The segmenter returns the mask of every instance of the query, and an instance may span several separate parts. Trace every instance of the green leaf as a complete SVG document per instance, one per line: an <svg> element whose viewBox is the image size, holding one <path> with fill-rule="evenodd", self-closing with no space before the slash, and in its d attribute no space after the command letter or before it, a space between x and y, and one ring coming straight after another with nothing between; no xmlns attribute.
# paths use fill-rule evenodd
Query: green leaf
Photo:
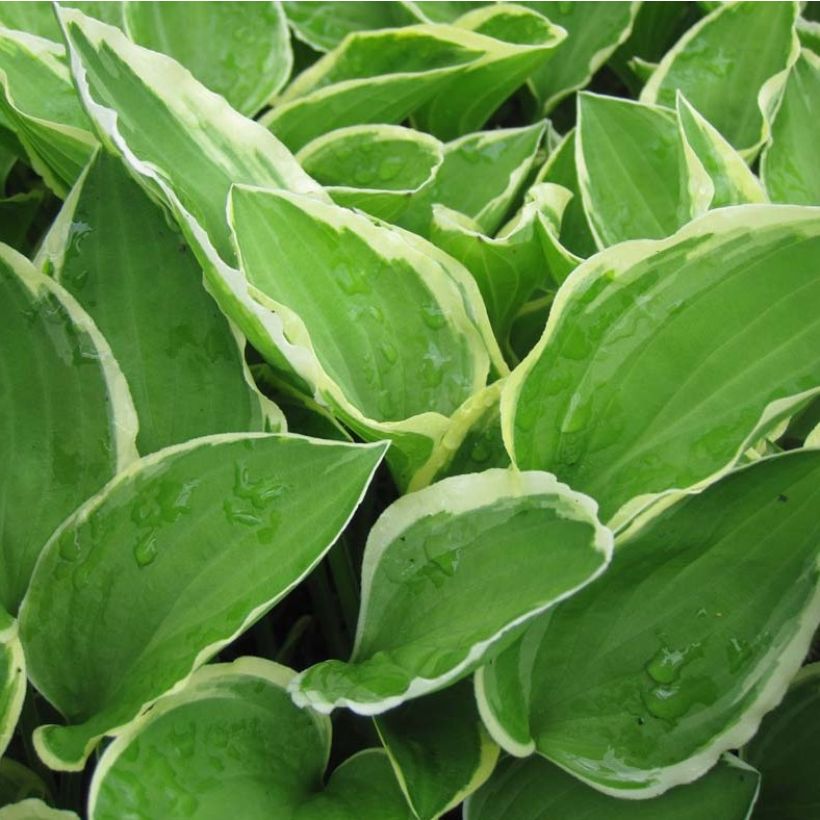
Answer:
<svg viewBox="0 0 820 820"><path fill-rule="evenodd" d="M820 55L820 23L814 20L808 20L798 16L796 23L796 30L801 46L817 55Z"/></svg>
<svg viewBox="0 0 820 820"><path fill-rule="evenodd" d="M4 753L15 729L23 704L26 688L26 677L25 660L18 633L18 623L2 609L0 609L0 757Z"/></svg>
<svg viewBox="0 0 820 820"><path fill-rule="evenodd" d="M529 83L540 102L544 113L548 113L565 97L588 84L593 75L630 33L635 16L641 6L640 2L589 2L585 3L549 2L525 2L524 5L541 13L554 24L566 30L568 37L554 49L548 60L532 73Z"/></svg>
<svg viewBox="0 0 820 820"><path fill-rule="evenodd" d="M54 4L48 0L26 0L22 2L4 0L0 5L0 25L32 34L61 43L62 41L60 26L54 11ZM115 0L81 2L74 0L70 2L61 2L62 6L80 9L84 13L101 20L111 25L122 26L122 2Z"/></svg>
<svg viewBox="0 0 820 820"><path fill-rule="evenodd" d="M631 239L661 239L675 232L696 214L697 204L687 187L683 151L674 114L664 109L618 98L595 95L584 92L578 98L578 123L575 159L583 202L590 228L600 249Z"/></svg>
<svg viewBox="0 0 820 820"><path fill-rule="evenodd" d="M34 189L26 193L17 194L0 200L0 242L5 244L24 254L30 249L29 235L33 224L43 202L43 190Z"/></svg>
<svg viewBox="0 0 820 820"><path fill-rule="evenodd" d="M440 205L434 205L431 241L460 262L470 271L480 289L497 341L506 350L513 318L538 288L543 289L552 284L546 268L540 237L539 222L544 219L560 223L560 215L553 213L549 190L543 186L535 186L529 190L523 208L498 236L492 239L481 232L480 226L458 213Z"/></svg>
<svg viewBox="0 0 820 820"><path fill-rule="evenodd" d="M471 0L419 0L415 2L402 2L402 4L424 21L432 23L453 23L466 12L493 5L489 2L475 2Z"/></svg>
<svg viewBox="0 0 820 820"><path fill-rule="evenodd" d="M356 208L385 221L400 223L402 215L412 202L432 186L444 159L443 146L438 140L424 133L394 125L360 125L339 129L317 138L301 149L297 157L305 171L322 184L336 203L349 208Z"/></svg>
<svg viewBox="0 0 820 820"><path fill-rule="evenodd" d="M89 122L77 99L66 64L64 47L48 40L23 32L0 28L0 110L15 132L33 167L58 196L64 196L76 179L93 151L96 141L90 132Z"/></svg>
<svg viewBox="0 0 820 820"><path fill-rule="evenodd" d="M193 440L144 458L119 475L64 522L45 546L20 614L21 634L32 683L67 719L68 725L40 726L34 735L37 752L50 767L66 770L79 770L101 736L117 731L256 621L313 569L332 544L357 506L385 449L383 445L360 446L278 435L230 434Z"/></svg>
<svg viewBox="0 0 820 820"><path fill-rule="evenodd" d="M472 396L451 416L447 430L430 454L428 461L417 472L408 490L415 491L445 477L483 471L494 467L505 468L510 466L510 460L501 437L499 400L504 381L503 377Z"/></svg>
<svg viewBox="0 0 820 820"><path fill-rule="evenodd" d="M811 205L820 205L820 166L816 141L813 137L820 112L820 57L805 49L793 66L786 82L784 93L772 125L771 142L764 152L761 161L761 175L772 201Z"/></svg>
<svg viewBox="0 0 820 820"><path fill-rule="evenodd" d="M816 663L805 667L799 672L779 707L765 717L757 733L743 752L745 759L762 773L762 791L753 816L762 820L802 820L820 813L820 788L816 779L814 763L820 752L820 665Z"/></svg>
<svg viewBox="0 0 820 820"><path fill-rule="evenodd" d="M764 203L767 199L759 181L754 175L741 157L713 126L708 123L686 100L680 93L676 100L678 123L686 165L691 169L687 179L691 188L703 183L702 175L704 171L711 183L712 193L708 207L715 208L751 203ZM690 190L690 201L697 203L701 194L696 190Z"/></svg>
<svg viewBox="0 0 820 820"><path fill-rule="evenodd" d="M411 204L410 211L402 220L401 225L423 235L429 235L432 217L432 204L440 204L473 219L484 234L491 236L495 234L520 194L537 157L538 148L546 130L543 121L530 126L473 133L444 145L444 160L436 175L433 185Z"/></svg>
<svg viewBox="0 0 820 820"><path fill-rule="evenodd" d="M181 235L129 175L118 158L98 152L67 201L37 261L87 310L107 339L128 382L141 424L136 446L143 455L176 443L211 433L251 431L282 427L282 414L267 401L265 410L272 409L269 419L244 367L243 347L201 283L202 272Z"/></svg>
<svg viewBox="0 0 820 820"><path fill-rule="evenodd" d="M421 438L428 448L438 439L449 414L486 383L493 340L476 284L459 264L419 237L313 198L238 186L233 189L229 208L241 263L254 295L283 317L288 337L315 356L311 373L304 373L322 400L331 404L348 424L369 439L391 438L396 444L388 457L401 485L406 485L418 460L416 439ZM505 369L496 347L493 364Z"/></svg>
<svg viewBox="0 0 820 820"><path fill-rule="evenodd" d="M452 26L417 25L394 29L355 32L346 37L339 45L296 78L281 96L274 108L260 120L292 150L297 150L318 136L345 126L370 123L398 124L442 89L453 75L464 72L470 64L487 59L499 46L495 40Z"/></svg>
<svg viewBox="0 0 820 820"><path fill-rule="evenodd" d="M535 183L547 182L563 187L573 195L563 209L556 251L563 249L563 256L572 255L577 259L586 258L595 253L597 249L583 203L576 165L576 141L577 133L574 128L564 138L550 155L547 161L537 175Z"/></svg>
<svg viewBox="0 0 820 820"><path fill-rule="evenodd" d="M327 661L307 669L290 686L296 703L325 712L344 705L361 714L378 714L411 699L442 689L470 672L519 626L564 598L569 597L604 571L610 559L611 533L597 522L595 501L572 491L547 473L520 473L499 469L450 478L399 499L386 510L371 531L366 545L362 575L362 603L352 661Z"/></svg>
<svg viewBox="0 0 820 820"><path fill-rule="evenodd" d="M690 103L745 157L753 157L767 138L772 104L776 99L785 80L786 71L799 54L799 44L794 28L798 5L793 2L772 3L739 2L720 4L713 12L687 31L674 47L668 51L640 95L642 102L674 107L676 92L681 91Z"/></svg>
<svg viewBox="0 0 820 820"><path fill-rule="evenodd" d="M217 818L235 815L246 820L266 820L286 817L301 820L411 820L412 816L383 752L372 748L345 760L323 784L331 743L330 720L293 706L285 689L293 671L259 658L243 657L231 664L208 665L194 674L184 690L162 699L151 712L134 722L106 749L94 774L89 797L89 820L118 820L126 816L140 816L149 805L153 817Z"/></svg>
<svg viewBox="0 0 820 820"><path fill-rule="evenodd" d="M406 797L418 820L433 820L459 804L492 774L500 749L489 737L478 714L470 681L464 681L442 691L401 706L375 719L375 724Z"/></svg>
<svg viewBox="0 0 820 820"><path fill-rule="evenodd" d="M526 760L507 759L502 762L488 783L467 800L465 816L472 820L549 820L559 817L564 820L676 820L748 820L760 785L760 775L733 756L727 754L716 767L694 783L676 788L657 798L638 801L617 799L604 795L590 788L540 756L533 756Z"/></svg>
<svg viewBox="0 0 820 820"><path fill-rule="evenodd" d="M292 28L296 37L317 51L327 52L338 46L347 35L353 32L388 28L418 21L418 16L400 2L358 2L354 0L347 2L295 2L287 0L284 4L288 22Z"/></svg>
<svg viewBox="0 0 820 820"><path fill-rule="evenodd" d="M0 463L15 466L0 473L0 505L3 509L1 539L3 558L0 564L0 605L16 613L39 552L57 525L79 504L137 456L134 444L138 423L128 388L108 345L88 315L63 288L35 270L29 261L7 247L0 246L0 363L0 407Z"/></svg>
<svg viewBox="0 0 820 820"><path fill-rule="evenodd" d="M18 803L0 808L0 820L79 820L79 816L72 811L60 810L51 808L39 799L31 798Z"/></svg>
<svg viewBox="0 0 820 820"><path fill-rule="evenodd" d="M436 91L435 95L413 113L413 120L423 129L442 139L450 140L477 130L484 126L496 109L541 65L554 53L556 48L566 38L566 32L535 11L517 5L501 3L473 10L456 19L454 26L488 37L484 57L474 62Z"/></svg>
<svg viewBox="0 0 820 820"><path fill-rule="evenodd" d="M820 210L785 206L748 205L711 212L666 240L633 242L610 248L582 264L560 288L541 341L508 379L502 399L502 428L509 451L521 469L551 469L572 486L600 501L603 520L624 519L649 499L640 497L700 486L724 472L775 423L794 413L820 383L816 351L820 342L817 306L820 293L815 261L820 243Z"/></svg>
<svg viewBox="0 0 820 820"><path fill-rule="evenodd" d="M797 451L756 462L654 515L646 515L617 540L612 566L603 578L535 622L518 642L477 674L478 706L492 735L507 750L520 756L534 749L603 793L636 798L650 798L703 775L725 751L739 747L754 734L763 715L777 705L804 657L820 620L820 529L815 511L820 500L820 451Z"/></svg>
<svg viewBox="0 0 820 820"><path fill-rule="evenodd" d="M224 96L234 109L249 116L258 113L285 84L291 72L293 58L286 18L279 3L273 2L238 3L186 2L142 2L125 3L124 16L127 34L135 43L169 55L191 71L193 75L209 89Z"/></svg>
<svg viewBox="0 0 820 820"><path fill-rule="evenodd" d="M0 805L4 806L13 803L29 798L48 799L48 790L40 777L27 767L8 757L3 757L0 761Z"/></svg>
<svg viewBox="0 0 820 820"><path fill-rule="evenodd" d="M235 181L281 189L320 193L320 187L305 173L286 149L265 128L234 111L221 96L209 91L173 59L131 43L121 32L70 9L57 10L63 25L82 102L106 148L121 156L147 192L170 207L205 273L210 291L223 311L267 360L289 373L290 367L279 351L287 345L279 318L250 298L245 281L236 267L226 215L228 192ZM308 354L294 349L291 358Z"/></svg>

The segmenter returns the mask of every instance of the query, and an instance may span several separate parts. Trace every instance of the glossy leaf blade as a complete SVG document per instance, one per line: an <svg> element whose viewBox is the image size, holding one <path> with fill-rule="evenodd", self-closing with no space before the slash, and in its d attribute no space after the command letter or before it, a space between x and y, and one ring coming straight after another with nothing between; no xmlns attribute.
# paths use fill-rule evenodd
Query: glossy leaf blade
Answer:
<svg viewBox="0 0 820 820"><path fill-rule="evenodd" d="M454 686L400 707L376 718L375 724L405 794L417 818L421 820L433 820L459 804L491 775L499 754L498 746L490 740L477 712L474 696L468 680Z"/></svg>
<svg viewBox="0 0 820 820"><path fill-rule="evenodd" d="M418 237L335 206L329 206L308 197L237 187L231 195L231 217L243 270L255 291L285 316L290 337L314 353L316 362L311 381L317 391L373 438L404 430L436 440L440 421L485 384L490 360L487 343L494 345L477 288L463 267Z"/></svg>
<svg viewBox="0 0 820 820"><path fill-rule="evenodd" d="M726 750L738 748L754 734L763 715L776 706L801 663L820 620L820 526L815 513L820 495L820 451L796 451L756 462L655 515L649 514L618 539L612 566L605 577L534 623L522 639L478 674L479 705L493 737L516 755L534 749L602 792L622 797L649 798L702 776Z"/></svg>
<svg viewBox="0 0 820 820"><path fill-rule="evenodd" d="M169 225L165 215L134 182L119 159L99 152L65 205L38 261L80 302L106 336L129 384L140 422L137 446L142 455L204 435L225 432L263 431L269 422L244 370L243 350L230 326L202 285L202 272L180 233ZM281 424L281 412L270 423Z"/></svg>
<svg viewBox="0 0 820 820"><path fill-rule="evenodd" d="M753 816L762 820L799 820L812 816L820 811L820 793L813 765L820 751L818 732L820 725L820 664L814 663L803 668L797 675L783 701L775 710L765 717L756 735L744 750L744 758L760 770L763 779L760 797Z"/></svg>
<svg viewBox="0 0 820 820"><path fill-rule="evenodd" d="M584 3L548 2L525 2L524 5L537 11L567 32L567 38L556 47L545 63L534 71L529 81L541 104L544 113L548 113L565 97L577 89L583 88L616 48L629 34L640 3L632 2L588 2Z"/></svg>
<svg viewBox="0 0 820 820"><path fill-rule="evenodd" d="M715 820L748 820L760 785L760 774L728 754L715 768L694 783L676 788L657 798L639 801L617 799L595 791L540 756L533 756L526 760L508 759L502 762L488 783L467 801L464 812L467 820L552 820L592 820L599 817L608 820Z"/></svg>
<svg viewBox="0 0 820 820"><path fill-rule="evenodd" d="M508 380L502 402L504 440L521 469L551 469L572 486L599 499L605 521L635 497L698 485L728 469L759 436L753 433L795 410L820 383L818 303L820 293L815 261L820 243L820 213L816 209L781 206L742 206L708 213L665 241L622 244L599 254L576 269L558 293L542 340Z"/></svg>
<svg viewBox="0 0 820 820"><path fill-rule="evenodd" d="M0 462L14 467L0 472L0 497L3 511L1 536L3 559L0 563L0 604L13 613L17 611L39 552L57 525L76 507L135 457L136 416L126 382L107 344L87 314L63 288L35 270L29 261L5 246L0 246L0 397Z"/></svg>
<svg viewBox="0 0 820 820"><path fill-rule="evenodd" d="M132 44L121 32L70 9L58 9L70 52L73 75L83 103L103 143L123 158L142 186L169 206L204 270L211 291L218 304L269 361L289 373L293 371L279 350L286 345L280 320L249 297L246 283L235 267L226 214L228 193L233 182L243 182L279 189L321 193L319 187L299 166L293 157L265 128L234 111L223 98L206 89L173 59ZM291 359L307 354L293 349Z"/></svg>
<svg viewBox="0 0 820 820"><path fill-rule="evenodd" d="M510 631L581 588L605 570L610 557L611 533L597 522L595 502L561 485L550 474L489 470L484 473L454 477L401 498L387 509L372 529L365 550L362 585L362 603L352 661L325 661L300 674L291 685L296 702L324 712L343 705L361 714L379 714L403 702L437 690L468 674Z"/></svg>
<svg viewBox="0 0 820 820"><path fill-rule="evenodd" d="M21 613L21 633L32 682L68 719L68 726L43 726L34 735L39 753L50 766L63 769L80 768L98 739L133 719L146 706L188 677L189 673L252 624L312 569L336 538L355 509L384 451L384 445L359 446L267 434L229 434L196 440L149 455L118 476L63 524L43 551Z"/></svg>
<svg viewBox="0 0 820 820"><path fill-rule="evenodd" d="M124 17L128 34L133 41L148 48L167 54L189 69L196 78L211 90L224 96L234 109L249 116L256 114L282 87L289 77L293 60L285 14L278 2L239 3L235 2L143 2L125 2Z"/></svg>
<svg viewBox="0 0 820 820"><path fill-rule="evenodd" d="M0 757L4 753L15 729L22 709L26 686L25 660L19 638L17 622L0 608Z"/></svg>
<svg viewBox="0 0 820 820"><path fill-rule="evenodd" d="M820 56L804 49L802 54L793 66L787 79L782 99L772 126L772 141L763 154L761 161L761 174L772 201L810 205L820 205L820 159L815 136L816 124L820 115Z"/></svg>
<svg viewBox="0 0 820 820"><path fill-rule="evenodd" d="M799 46L794 27L798 4L791 2L775 3L738 2L721 4L709 15L687 31L674 47L668 51L640 95L643 102L674 107L676 91L682 92L692 105L736 148L746 155L753 156L766 138L771 105L785 78L784 72L797 57Z"/></svg>
<svg viewBox="0 0 820 820"><path fill-rule="evenodd" d="M410 820L411 816L385 755L374 748L348 759L332 773L325 787L322 782L330 751L331 731L330 721L293 705L284 689L294 672L269 661L247 657L233 663L207 666L195 673L185 689L160 701L152 711L132 724L107 749L96 770L90 791L89 820L113 820L144 812L146 805L158 816L215 818L237 813L248 820L287 817L302 820L329 818L336 820Z"/></svg>
<svg viewBox="0 0 820 820"><path fill-rule="evenodd" d="M466 13L454 22L456 27L479 34L486 40L485 55L449 80L432 98L414 112L413 119L423 129L442 139L454 139L482 128L496 110L554 51L566 37L566 32L535 11L517 5L501 3L489 5Z"/></svg>
<svg viewBox="0 0 820 820"><path fill-rule="evenodd" d="M400 122L446 85L451 77L464 71L472 63L483 59L496 41L452 26L417 25L379 31L354 32L291 83L274 108L261 119L284 144L294 151L321 135L342 127L371 123L395 124Z"/></svg>
<svg viewBox="0 0 820 820"><path fill-rule="evenodd" d="M599 249L632 239L661 239L673 233L692 218L692 205L683 172L684 162L676 122L672 113L660 108L611 97L582 93L579 97L579 110L575 160L585 212Z"/></svg>
<svg viewBox="0 0 820 820"><path fill-rule="evenodd" d="M10 123L35 169L58 195L63 196L76 179L93 151L96 141L90 132L89 122L77 99L66 64L64 47L45 39L23 32L0 28L0 109Z"/></svg>

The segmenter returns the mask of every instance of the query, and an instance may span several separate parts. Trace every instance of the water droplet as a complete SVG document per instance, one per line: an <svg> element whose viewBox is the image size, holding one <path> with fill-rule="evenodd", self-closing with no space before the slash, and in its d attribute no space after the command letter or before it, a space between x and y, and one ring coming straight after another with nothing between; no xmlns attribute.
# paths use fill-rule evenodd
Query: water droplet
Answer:
<svg viewBox="0 0 820 820"><path fill-rule="evenodd" d="M422 306L422 317L424 322L430 329L437 330L443 328L447 322L445 315L437 303L431 302Z"/></svg>
<svg viewBox="0 0 820 820"><path fill-rule="evenodd" d="M151 564L155 559L157 555L156 537L152 533L139 540L134 548L134 557L139 567L143 568Z"/></svg>
<svg viewBox="0 0 820 820"><path fill-rule="evenodd" d="M59 554L62 559L66 561L75 561L79 556L81 548L79 541L79 533L75 530L68 530L61 535L59 541Z"/></svg>
<svg viewBox="0 0 820 820"><path fill-rule="evenodd" d="M398 355L396 347L389 341L385 340L378 345L378 350L383 357L389 364L393 364L397 361Z"/></svg>
<svg viewBox="0 0 820 820"><path fill-rule="evenodd" d="M470 458L474 463L481 464L489 460L491 453L489 445L483 440L479 440L474 445L470 453Z"/></svg>

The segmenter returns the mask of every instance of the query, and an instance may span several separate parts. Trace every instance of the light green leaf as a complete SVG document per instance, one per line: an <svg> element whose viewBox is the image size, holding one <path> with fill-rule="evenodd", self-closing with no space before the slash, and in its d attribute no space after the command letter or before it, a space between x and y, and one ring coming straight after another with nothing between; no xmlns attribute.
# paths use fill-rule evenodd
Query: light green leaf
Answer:
<svg viewBox="0 0 820 820"><path fill-rule="evenodd" d="M202 285L202 272L181 235L129 175L118 158L98 152L66 202L37 262L70 292L87 311L108 340L129 384L141 425L136 445L142 455L206 434L281 428L283 417L269 401L263 407L244 364L243 345Z"/></svg>
<svg viewBox="0 0 820 820"><path fill-rule="evenodd" d="M107 343L88 316L66 290L35 270L29 261L6 246L0 246L0 361L2 365L0 372L0 463L15 466L0 472L0 505L4 510L0 535L3 556L0 566L0 605L16 613L39 552L57 525L79 504L136 457L137 418L126 383Z"/></svg>
<svg viewBox="0 0 820 820"><path fill-rule="evenodd" d="M744 758L761 772L763 778L761 794L753 816L762 820L800 820L817 815L820 810L820 788L817 780L815 763L820 752L820 664L815 663L805 667L799 672L779 707L765 717L757 733L743 752Z"/></svg>
<svg viewBox="0 0 820 820"><path fill-rule="evenodd" d="M67 519L45 546L20 613L21 634L32 683L67 718L68 725L40 726L33 735L40 758L54 769L79 770L100 737L116 731L165 693L181 684L192 671L249 627L312 570L338 536L358 504L385 449L383 445L360 446L278 435L228 434L194 440L143 458L118 476Z"/></svg>
<svg viewBox="0 0 820 820"><path fill-rule="evenodd" d="M284 85L290 74L293 62L289 32L284 12L278 2L148 2L143 1L125 3L124 16L127 34L135 43L169 55L191 71L193 75L209 89L224 96L234 109L249 116L258 113Z"/></svg>
<svg viewBox="0 0 820 820"><path fill-rule="evenodd" d="M789 67L799 55L799 44L794 28L798 5L793 2L764 3L750 2L720 3L713 12L687 31L665 56L641 93L641 102L674 107L678 90L746 158L753 157L767 138L772 105L779 95Z"/></svg>
<svg viewBox="0 0 820 820"><path fill-rule="evenodd" d="M631 239L661 239L671 234L689 221L703 203L696 201L688 184L682 146L673 112L628 100L585 93L578 97L578 122L575 159L583 202L590 228L600 249ZM713 194L709 189L706 205Z"/></svg>
<svg viewBox="0 0 820 820"><path fill-rule="evenodd" d="M0 25L39 36L60 43L62 42L61 30L54 11L54 4L48 0L26 0L22 2L4 0L0 5ZM111 25L122 26L122 2L114 0L80 2L76 0L69 2L61 2L62 6L76 8L93 17Z"/></svg>
<svg viewBox="0 0 820 820"><path fill-rule="evenodd" d="M426 464L418 470L408 490L415 491L445 477L483 471L492 467L506 468L511 464L501 436L499 401L504 381L503 377L472 396L451 416L447 430L433 450Z"/></svg>
<svg viewBox="0 0 820 820"><path fill-rule="evenodd" d="M815 133L820 112L820 57L805 49L790 71L780 105L772 125L771 143L765 150L761 159L761 175L772 201L811 205L820 205L820 154Z"/></svg>
<svg viewBox="0 0 820 820"><path fill-rule="evenodd" d="M760 775L733 756L727 754L716 767L693 784L676 788L657 798L639 801L621 800L598 793L538 755L525 760L507 759L501 763L492 777L478 792L469 798L464 810L467 820L550 820L557 817L563 820L717 820L748 820L760 785Z"/></svg>
<svg viewBox="0 0 820 820"><path fill-rule="evenodd" d="M419 15L414 13L401 2L358 2L354 0L347 2L295 2L287 0L284 4L288 22L292 28L296 37L317 51L325 52L337 47L348 34L358 31L382 29L419 21Z"/></svg>
<svg viewBox="0 0 820 820"><path fill-rule="evenodd" d="M18 634L18 623L0 607L0 757L4 752L14 732L22 708L26 687L25 659Z"/></svg>
<svg viewBox="0 0 820 820"><path fill-rule="evenodd" d="M64 196L79 174L93 151L96 141L90 132L89 122L77 99L66 64L64 47L48 40L23 32L0 28L0 110L15 132L33 167L58 196Z"/></svg>
<svg viewBox="0 0 820 820"><path fill-rule="evenodd" d="M297 157L305 171L322 184L336 203L346 207L359 209L380 219L396 224L412 202L432 186L444 159L443 146L438 140L424 133L394 125L361 125L339 129L317 138L301 149Z"/></svg>
<svg viewBox="0 0 820 820"><path fill-rule="evenodd" d="M702 173L707 175L712 187L712 194L707 207L716 208L749 203L762 203L768 200L758 180L741 157L716 129L712 126L679 94L676 101L678 124L686 164L689 169L688 180L691 189L703 183ZM699 192L690 190L690 201L699 203Z"/></svg>
<svg viewBox="0 0 820 820"><path fill-rule="evenodd" d="M386 510L372 529L366 545L362 575L362 602L352 661L325 661L301 673L290 686L296 703L325 713L345 705L360 714L380 714L406 701L443 688L466 675L523 624L559 601L572 595L604 571L610 559L612 533L597 522L595 501L570 490L549 474L495 470L450 478L399 499Z"/></svg>
<svg viewBox="0 0 820 820"><path fill-rule="evenodd" d="M220 307L266 359L286 372L292 372L280 349L289 349L289 359L308 358L309 352L291 349L283 334L281 320L249 296L246 282L236 267L226 215L228 192L234 181L320 194L320 186L304 173L293 157L265 128L234 111L222 97L206 89L173 59L133 44L119 31L69 9L58 9L72 57L72 71L84 106L105 146L121 156L148 193L168 204L204 271L209 288Z"/></svg>
<svg viewBox="0 0 820 820"><path fill-rule="evenodd" d="M573 195L566 203L562 212L559 234L555 243L555 252L558 258L563 257L567 259L567 273L578 263L569 261L572 256L577 260L591 256L597 249L583 204L576 165L576 130L572 129L564 138L550 155L547 161L537 175L535 183L546 182L563 187Z"/></svg>
<svg viewBox="0 0 820 820"><path fill-rule="evenodd" d="M468 272L454 260L415 235L312 198L239 186L232 190L230 214L242 268L257 299L266 303L284 318L287 336L315 356L312 371L306 375L321 400L331 405L350 426L370 440L390 438L395 444L388 457L400 484L406 486L414 470L427 458L429 448L440 436L449 414L486 383L494 343L478 289ZM496 347L493 364L506 370Z"/></svg>
<svg viewBox="0 0 820 820"><path fill-rule="evenodd" d="M594 2L578 3L556 2L525 2L524 5L539 12L556 25L566 30L568 36L550 55L547 61L532 74L529 83L540 102L544 113L548 113L564 98L576 90L583 88L619 45L629 36L635 16L641 6L640 2Z"/></svg>
<svg viewBox="0 0 820 820"><path fill-rule="evenodd" d="M500 749L489 737L480 720L470 682L466 680L442 691L402 706L375 719L375 724L405 794L418 820L433 820L459 804L486 781L494 769Z"/></svg>
<svg viewBox="0 0 820 820"><path fill-rule="evenodd" d="M444 160L436 175L434 184L412 203L409 211L402 220L401 225L427 237L431 228L432 204L441 204L474 220L485 235L492 236L498 230L520 193L536 160L538 148L546 130L543 122L521 128L499 129L467 135L444 146Z"/></svg>
<svg viewBox="0 0 820 820"><path fill-rule="evenodd" d="M464 265L475 279L487 308L487 312L498 342L504 349L508 349L509 334L514 317L537 289L544 289L552 284L543 254L538 223L545 219L553 224L560 221L560 214L554 214L549 186L540 185L530 188L523 208L495 239L484 235L477 224L468 218L443 206L434 205L431 241Z"/></svg>
<svg viewBox="0 0 820 820"><path fill-rule="evenodd" d="M470 64L487 59L501 45L491 38L451 26L418 25L370 32L366 31L350 33L339 45L296 78L281 96L276 106L260 120L292 150L297 150L318 136L345 126L370 123L399 123L442 89L452 76L464 72Z"/></svg>
<svg viewBox="0 0 820 820"><path fill-rule="evenodd" d="M820 384L816 349L820 346L819 287L815 260L820 246L820 209L749 204L708 213L667 240L626 243L606 250L581 265L560 288L541 342L507 380L502 399L502 428L508 449L521 469L551 469L570 485L599 499L603 520L610 520L630 500L639 508L651 495L701 486L731 467L743 452L783 418L793 414ZM624 519L633 510L625 507L618 517Z"/></svg>
<svg viewBox="0 0 820 820"><path fill-rule="evenodd" d="M31 798L18 803L0 808L0 820L81 820L73 811L53 809L39 799Z"/></svg>
<svg viewBox="0 0 820 820"><path fill-rule="evenodd" d="M566 36L566 32L535 11L517 5L501 3L487 6L469 12L456 20L454 26L479 34L488 39L484 56L437 90L435 95L413 113L413 120L423 129L442 139L450 140L477 130L484 126L496 109L551 55Z"/></svg>
<svg viewBox="0 0 820 820"><path fill-rule="evenodd" d="M295 708L285 689L294 672L263 659L246 657L229 664L208 665L195 673L184 690L162 699L151 712L134 722L107 748L96 769L89 794L89 820L119 820L127 816L143 816L150 805L151 816L213 820L233 815L246 820L267 820L286 817L295 820L409 820L413 818L383 752L372 748L347 759L323 782L331 747L331 721L308 711Z"/></svg>
<svg viewBox="0 0 820 820"><path fill-rule="evenodd" d="M525 635L476 676L479 707L493 738L516 756L535 750L600 791L620 797L649 798L704 775L726 750L738 748L754 734L762 717L779 702L808 649L820 619L820 524L815 513L820 499L820 451L797 451L756 462L657 514L646 515L617 540L613 563L605 577L533 623Z"/></svg>

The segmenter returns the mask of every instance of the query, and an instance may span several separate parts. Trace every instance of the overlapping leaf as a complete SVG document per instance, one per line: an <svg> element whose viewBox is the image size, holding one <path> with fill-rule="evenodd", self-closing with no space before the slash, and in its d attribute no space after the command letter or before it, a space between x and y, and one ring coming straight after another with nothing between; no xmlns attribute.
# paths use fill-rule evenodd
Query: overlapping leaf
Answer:
<svg viewBox="0 0 820 820"><path fill-rule="evenodd" d="M362 714L379 714L401 703L442 688L466 675L516 628L565 597L570 596L600 574L609 562L612 534L597 522L595 503L543 473L521 473L497 469L471 475L453 477L399 499L385 511L372 530L365 549L362 586L362 606L351 662L327 661L311 667L294 680L291 688L297 703L325 712L342 705Z"/></svg>
<svg viewBox="0 0 820 820"><path fill-rule="evenodd" d="M617 540L613 565L603 578L533 623L521 640L478 673L479 706L493 737L514 755L536 750L605 794L650 798L702 776L726 750L738 748L753 735L763 715L778 703L805 656L820 618L820 528L816 514L820 493L820 451L801 451L761 460L654 516L649 515Z"/></svg>
<svg viewBox="0 0 820 820"><path fill-rule="evenodd" d="M99 738L131 721L144 707L185 679L192 670L247 628L311 570L334 541L356 507L385 448L381 445L359 446L285 436L256 434L229 434L193 440L146 457L123 472L63 523L44 548L20 614L21 632L31 681L66 716L68 726L41 726L34 735L39 754L52 768L79 769Z"/></svg>
<svg viewBox="0 0 820 820"><path fill-rule="evenodd" d="M3 559L0 563L0 605L15 613L23 596L38 554L55 527L76 507L135 457L136 416L126 382L107 344L89 316L63 288L35 270L29 261L5 246L0 246L0 352L1 406L0 461L9 466L0 473L0 495L3 510L1 538Z"/></svg>
<svg viewBox="0 0 820 820"><path fill-rule="evenodd" d="M33 166L57 194L63 196L74 182L93 151L96 141L90 132L89 122L76 97L65 60L65 51L62 45L24 32L0 28L0 110L15 132Z"/></svg>
<svg viewBox="0 0 820 820"><path fill-rule="evenodd" d="M236 814L248 820L288 817L297 820L410 820L413 816L399 789L386 755L381 750L369 749L346 760L323 782L330 751L331 721L309 711L295 708L285 690L293 671L257 658L242 658L235 662L204 667L193 675L186 689L162 700L150 713L135 722L109 746L99 763L90 789L89 820L113 820L143 812L148 805L156 816L215 818Z"/></svg>
<svg viewBox="0 0 820 820"><path fill-rule="evenodd" d="M141 1L125 3L124 18L127 34L138 44L169 55L190 70L206 87L224 96L237 111L250 116L259 112L283 86L289 77L293 61L285 13L278 2L230 3L193 2L169 3Z"/></svg>
<svg viewBox="0 0 820 820"><path fill-rule="evenodd" d="M210 433L253 431L282 427L282 415L250 386L242 348L230 326L202 286L202 272L180 233L168 224L166 217L131 178L118 158L98 153L65 204L38 260L84 307L105 336L126 377L140 421L137 445L142 455Z"/></svg>
<svg viewBox="0 0 820 820"><path fill-rule="evenodd" d="M26 686L25 660L19 638L17 622L0 608L0 757L3 754L15 729L23 704Z"/></svg>
<svg viewBox="0 0 820 820"><path fill-rule="evenodd" d="M604 520L610 519L628 502L641 506L639 497L697 485L724 471L773 424L794 412L820 383L818 302L820 295L815 259L820 247L820 213L817 209L782 206L744 206L711 212L668 239L621 244L599 254L578 268L561 287L541 341L507 381L502 402L503 427L506 444L520 468L553 470L573 487L598 499Z"/></svg>

